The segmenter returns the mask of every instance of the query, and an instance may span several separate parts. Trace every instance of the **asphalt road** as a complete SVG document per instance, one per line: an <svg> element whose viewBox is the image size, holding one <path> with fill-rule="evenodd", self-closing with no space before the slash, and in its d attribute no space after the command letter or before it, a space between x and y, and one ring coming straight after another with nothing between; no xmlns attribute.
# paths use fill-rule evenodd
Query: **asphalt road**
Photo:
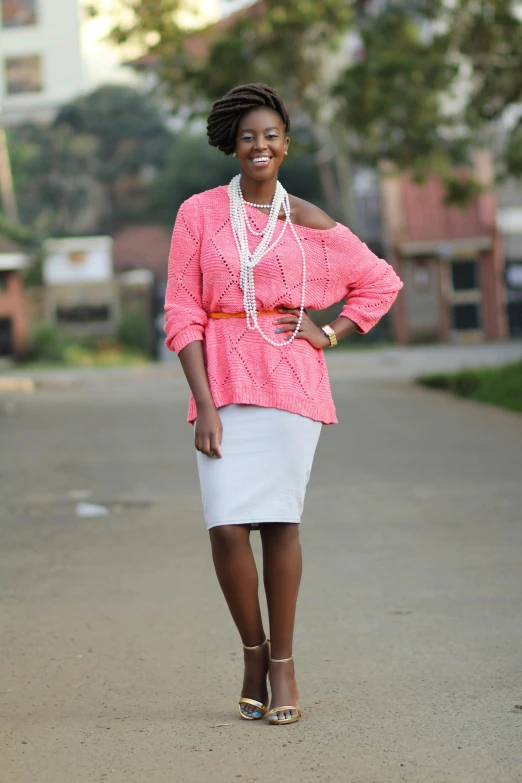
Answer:
<svg viewBox="0 0 522 783"><path fill-rule="evenodd" d="M522 416L453 399L388 379L355 380L340 357L333 368L334 389L341 425L323 429L302 527L305 563L295 647L304 718L287 728L239 721L236 704L241 682L241 647L214 576L200 505L190 429L185 423L186 391L176 367L141 373L89 374L85 382L0 398L0 640L0 783L66 783L108 781L116 783L229 783L234 780L357 783L513 783L522 777L522 645ZM91 518L77 517L77 503L104 504L110 514Z"/></svg>

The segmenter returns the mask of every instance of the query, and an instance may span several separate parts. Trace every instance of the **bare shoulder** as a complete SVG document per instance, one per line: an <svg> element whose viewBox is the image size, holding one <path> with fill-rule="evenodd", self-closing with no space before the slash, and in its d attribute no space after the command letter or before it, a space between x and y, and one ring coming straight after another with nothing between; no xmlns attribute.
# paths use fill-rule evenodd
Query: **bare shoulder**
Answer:
<svg viewBox="0 0 522 783"><path fill-rule="evenodd" d="M308 228L320 230L326 230L336 226L336 222L317 206L296 197L291 197L291 201L292 219L294 224L304 226Z"/></svg>

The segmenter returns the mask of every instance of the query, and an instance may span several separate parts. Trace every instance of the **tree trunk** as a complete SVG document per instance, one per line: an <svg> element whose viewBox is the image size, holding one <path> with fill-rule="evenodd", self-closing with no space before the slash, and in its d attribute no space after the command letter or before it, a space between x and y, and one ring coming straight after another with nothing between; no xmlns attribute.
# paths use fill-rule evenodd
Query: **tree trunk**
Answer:
<svg viewBox="0 0 522 783"><path fill-rule="evenodd" d="M18 223L19 219L15 193L13 184L12 175L6 136L5 131L0 118L0 191L4 210L8 219L14 223Z"/></svg>

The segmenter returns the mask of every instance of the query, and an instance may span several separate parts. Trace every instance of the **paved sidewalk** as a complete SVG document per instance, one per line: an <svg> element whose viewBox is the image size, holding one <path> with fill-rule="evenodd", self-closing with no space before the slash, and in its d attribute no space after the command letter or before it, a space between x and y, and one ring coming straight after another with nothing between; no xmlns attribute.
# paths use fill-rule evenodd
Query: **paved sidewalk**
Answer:
<svg viewBox="0 0 522 783"><path fill-rule="evenodd" d="M355 379L392 379L411 380L422 374L438 372L450 372L469 367L493 367L522 359L522 340L512 340L506 342L454 345L392 346L350 350L341 349L327 352L326 356L332 376L345 376ZM31 391L37 388L46 389L70 388L80 385L103 384L124 379L142 379L147 377L183 379L183 375L179 361L174 354L170 354L170 360L160 363L137 366L109 368L66 368L46 369L0 366L0 391L11 391L18 381L18 391ZM32 385L33 389L27 389L27 385Z"/></svg>
<svg viewBox="0 0 522 783"><path fill-rule="evenodd" d="M361 380L331 359L340 426L325 428L321 437L302 530L305 564L295 648L304 714L302 722L285 728L239 721L236 705L241 679L241 649L215 578L201 513L190 428L185 424L186 390L175 366L144 373L83 376L80 384L0 397L0 639L0 783L169 783L297 781L301 783L514 783L522 781L522 687L520 677L522 654L522 484L520 480L522 416L408 386L403 380ZM109 516L82 518L75 511L79 501L105 505Z"/></svg>

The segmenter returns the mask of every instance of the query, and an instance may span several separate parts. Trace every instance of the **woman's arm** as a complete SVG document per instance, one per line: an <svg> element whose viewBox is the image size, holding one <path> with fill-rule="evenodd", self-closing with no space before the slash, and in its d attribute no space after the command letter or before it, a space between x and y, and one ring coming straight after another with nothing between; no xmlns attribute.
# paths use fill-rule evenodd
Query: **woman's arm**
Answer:
<svg viewBox="0 0 522 783"><path fill-rule="evenodd" d="M196 340L185 346L179 353L179 359L193 395L197 409L197 419L195 427L195 445L196 449L210 457L216 457L221 458L222 423L212 397L205 366L202 341Z"/></svg>
<svg viewBox="0 0 522 783"><path fill-rule="evenodd" d="M221 456L220 448L222 433L221 421L211 395L204 359L203 348L204 332L208 317L202 302L202 277L200 263L201 239L199 214L196 201L193 197L181 205L174 227L169 257L168 280L165 302L166 321L165 326L167 347L178 354L186 377L194 397L197 409L197 420L195 430L195 448L208 456Z"/></svg>

